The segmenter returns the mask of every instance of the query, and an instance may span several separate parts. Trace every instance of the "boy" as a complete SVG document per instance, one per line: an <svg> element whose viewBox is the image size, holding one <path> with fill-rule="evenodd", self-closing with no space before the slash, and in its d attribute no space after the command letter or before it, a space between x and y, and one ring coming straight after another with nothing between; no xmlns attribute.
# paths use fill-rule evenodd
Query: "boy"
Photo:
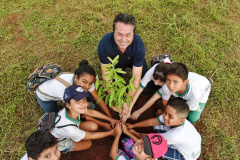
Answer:
<svg viewBox="0 0 240 160"><path fill-rule="evenodd" d="M187 160L193 160L197 159L200 155L201 151L201 137L200 135L195 128L186 118L188 116L189 112L189 108L187 104L183 100L179 100L175 99L177 100L170 100L167 104L166 108L163 114L163 115L160 116L156 118L150 119L134 124L128 124L128 128L143 127L154 126L154 128L157 132L162 134L167 141L168 145L168 149L167 153L163 156L163 158L168 159L174 158L175 159L182 160L183 158Z"/></svg>
<svg viewBox="0 0 240 160"><path fill-rule="evenodd" d="M141 136L136 132L134 130L128 131L127 126L124 124L122 124L122 129L120 123L117 123L114 129L115 133L115 139L112 146L110 154L111 158L117 160L126 160L126 159L123 155L119 155L118 150L118 145L120 137L122 133L122 131L136 142L132 148L132 152L136 155L133 159L142 160L155 160L155 159L160 157L166 153L167 149L167 143L163 136L162 135L153 133L145 135L141 135ZM133 135L134 134L140 138L141 139L139 139Z"/></svg>
<svg viewBox="0 0 240 160"><path fill-rule="evenodd" d="M140 114L153 105L155 101L162 97L162 101L164 108L172 95L175 97L179 97L186 101L190 109L190 112L187 118L190 122L194 123L195 122L199 119L202 112L208 99L210 93L211 87L211 82L206 78L196 73L190 72L188 72L188 70L187 66L182 63L175 63L171 64L169 69L167 73L166 82L151 98L142 108L138 110Z"/></svg>
<svg viewBox="0 0 240 160"><path fill-rule="evenodd" d="M65 153L69 151L76 151L85 150L92 145L92 139L97 139L106 137L114 134L113 130L105 132L94 132L98 130L98 125L94 122L88 117L91 116L109 121L112 125L119 121L106 116L100 112L87 108L88 104L86 98L88 95L81 86L74 85L65 89L63 97L64 102L65 100L65 108L57 114L62 118L60 120L56 118L55 123L56 121L56 127L50 132L59 140L58 147L61 152ZM80 118L80 114L86 114L86 121ZM66 126L61 128L56 128L59 126Z"/></svg>
<svg viewBox="0 0 240 160"><path fill-rule="evenodd" d="M57 146L57 141L53 135L49 132L48 132L40 130L35 132L31 135L30 135L26 141L25 145L27 152L21 160L59 160L61 155L61 154Z"/></svg>

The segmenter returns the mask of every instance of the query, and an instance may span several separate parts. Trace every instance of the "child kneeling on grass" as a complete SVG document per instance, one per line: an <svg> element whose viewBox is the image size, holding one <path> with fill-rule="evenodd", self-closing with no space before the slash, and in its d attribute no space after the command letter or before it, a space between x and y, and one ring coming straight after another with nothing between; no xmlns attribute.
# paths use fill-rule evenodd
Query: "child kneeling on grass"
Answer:
<svg viewBox="0 0 240 160"><path fill-rule="evenodd" d="M186 119L189 113L189 108L185 101L179 100L170 100L167 104L166 109L162 115L156 118L146 120L138 123L132 124L127 124L129 129L130 128L143 127L154 126L155 131L162 134L167 141L168 145L168 149L167 153L162 157L166 159L170 159L183 160L181 159L189 160L193 160L197 159L200 155L201 151L201 137L200 135L193 125Z"/></svg>
<svg viewBox="0 0 240 160"><path fill-rule="evenodd" d="M59 160L61 155L57 145L57 141L53 135L49 132L40 130L33 133L33 134L29 136L27 140L26 139L25 147L27 151L27 154L24 155L21 160Z"/></svg>
<svg viewBox="0 0 240 160"><path fill-rule="evenodd" d="M113 130L105 132L96 132L98 129L98 124L90 120L86 116L86 121L81 121L80 114L84 114L109 121L113 125L118 121L106 116L100 112L87 108L88 103L86 99L88 95L81 86L74 85L66 88L63 96L63 100L65 101L65 108L59 112L61 118L60 120L56 125L56 127L59 126L69 125L61 128L55 128L50 132L59 140L58 147L61 152L66 153L69 151L76 151L85 150L89 148L92 144L92 139L98 139L103 138L107 136L114 135L114 131ZM54 121L57 122L58 118Z"/></svg>
<svg viewBox="0 0 240 160"><path fill-rule="evenodd" d="M127 126L124 124L117 123L114 129L115 133L115 139L112 145L110 155L113 160L128 160L129 158L126 154L122 154L122 151L119 155L119 151L118 146L120 137L122 133L123 132L131 138L136 143L130 149L131 151L128 150L127 152L133 152L135 156L133 159L142 160L155 160L155 159L160 157L166 153L167 151L167 143L163 136L157 133L153 133L145 135L141 135L141 136L136 132L134 130L128 131Z"/></svg>

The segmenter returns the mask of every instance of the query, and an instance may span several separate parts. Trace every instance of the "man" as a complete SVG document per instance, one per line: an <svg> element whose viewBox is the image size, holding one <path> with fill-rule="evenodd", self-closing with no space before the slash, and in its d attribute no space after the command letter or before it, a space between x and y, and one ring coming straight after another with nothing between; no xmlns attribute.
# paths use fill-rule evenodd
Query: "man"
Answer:
<svg viewBox="0 0 240 160"><path fill-rule="evenodd" d="M98 54L100 59L101 65L102 75L105 75L107 73L106 69L103 69L104 66L110 63L110 62L107 57L109 57L113 60L118 54L119 56L119 61L115 67L118 68L122 68L124 71L128 66L128 68L132 68L132 76L135 76L133 83L136 88L138 88L140 84L141 78L147 71L148 69L146 62L144 58L145 54L145 48L143 43L141 39L138 35L134 34L134 32L136 28L136 23L135 19L132 15L126 14L118 14L115 18L113 22L113 32L106 34L100 41L98 47ZM103 80L108 80L108 78L103 76ZM136 90L131 94L132 96L135 94Z"/></svg>

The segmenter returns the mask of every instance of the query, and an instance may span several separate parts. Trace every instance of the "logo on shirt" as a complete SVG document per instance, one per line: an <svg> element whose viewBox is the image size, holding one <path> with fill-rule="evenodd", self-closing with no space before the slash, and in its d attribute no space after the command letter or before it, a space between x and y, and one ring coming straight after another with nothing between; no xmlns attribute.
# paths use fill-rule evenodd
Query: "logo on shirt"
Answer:
<svg viewBox="0 0 240 160"><path fill-rule="evenodd" d="M162 142L162 137L159 135L155 135L151 137L152 143L156 145L160 145Z"/></svg>
<svg viewBox="0 0 240 160"><path fill-rule="evenodd" d="M81 92L85 91L84 90L82 87L78 87L77 86L76 91Z"/></svg>

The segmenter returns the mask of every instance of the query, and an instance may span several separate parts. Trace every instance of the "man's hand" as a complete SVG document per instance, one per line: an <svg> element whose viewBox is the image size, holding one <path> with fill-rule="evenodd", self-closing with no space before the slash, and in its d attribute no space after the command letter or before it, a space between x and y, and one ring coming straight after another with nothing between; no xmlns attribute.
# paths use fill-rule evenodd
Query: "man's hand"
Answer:
<svg viewBox="0 0 240 160"><path fill-rule="evenodd" d="M126 103L124 103L122 107L122 112L121 110L120 117L122 117L124 115L128 114L130 112L129 105L128 107Z"/></svg>
<svg viewBox="0 0 240 160"><path fill-rule="evenodd" d="M118 106L116 106L111 108L116 112L120 113L122 111L118 109Z"/></svg>
<svg viewBox="0 0 240 160"><path fill-rule="evenodd" d="M121 120L124 124L126 122L129 117L130 119L130 113L129 113L125 115L124 114L121 118Z"/></svg>
<svg viewBox="0 0 240 160"><path fill-rule="evenodd" d="M120 136L122 133L122 128L120 127L122 127L120 123L117 123L115 126L114 130L115 134L115 136Z"/></svg>
<svg viewBox="0 0 240 160"><path fill-rule="evenodd" d="M141 115L139 111L138 110L136 111L131 115L131 119L133 120L137 120L140 115Z"/></svg>

